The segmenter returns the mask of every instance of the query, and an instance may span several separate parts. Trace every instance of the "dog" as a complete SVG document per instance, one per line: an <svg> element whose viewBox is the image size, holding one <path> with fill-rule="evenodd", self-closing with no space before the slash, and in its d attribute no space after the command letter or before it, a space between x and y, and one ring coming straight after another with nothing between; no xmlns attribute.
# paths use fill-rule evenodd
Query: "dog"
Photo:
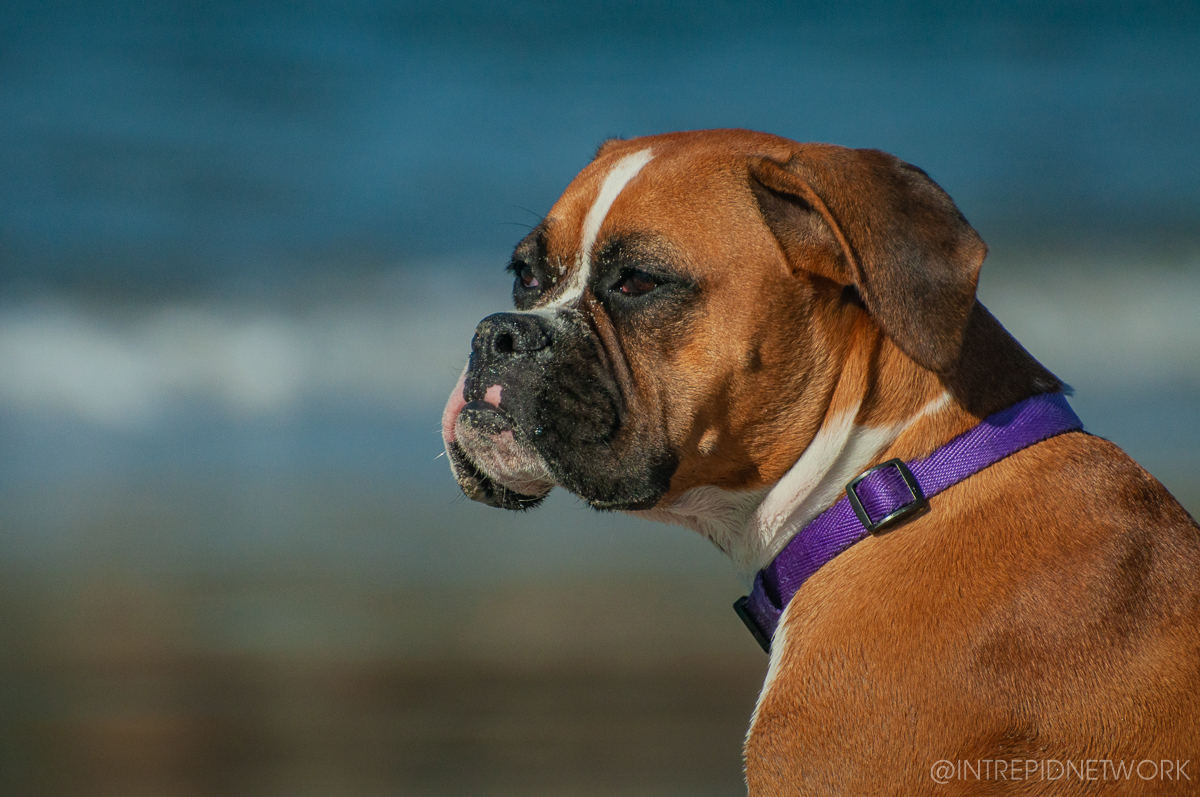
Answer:
<svg viewBox="0 0 1200 797"><path fill-rule="evenodd" d="M745 743L745 775L750 795L1193 793L1199 792L1200 702L1200 527L1160 484L1113 444L1084 432L1063 397L1064 384L1032 357L975 298L986 246L946 193L921 170L883 152L805 143L742 130L713 130L608 141L511 256L516 312L495 313L477 325L468 362L446 405L441 429L454 474L465 495L498 508L529 509L560 485L593 506L694 528L727 554L753 590L736 608L771 659Z"/></svg>

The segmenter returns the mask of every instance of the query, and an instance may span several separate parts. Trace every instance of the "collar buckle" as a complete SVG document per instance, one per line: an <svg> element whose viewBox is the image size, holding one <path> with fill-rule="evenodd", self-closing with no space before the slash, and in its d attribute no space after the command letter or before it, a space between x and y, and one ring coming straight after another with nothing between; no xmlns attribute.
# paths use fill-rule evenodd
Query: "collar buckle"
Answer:
<svg viewBox="0 0 1200 797"><path fill-rule="evenodd" d="M905 463L899 459L891 459L863 472L846 486L846 493L855 514L868 533L875 535L928 508L929 504L914 476ZM883 511L883 516L873 521L866 505L876 512ZM907 490L910 497L896 505L896 501L902 497L901 487Z"/></svg>
<svg viewBox="0 0 1200 797"><path fill-rule="evenodd" d="M750 607L751 595L740 597L734 604L734 611L743 622L754 638L766 653L770 654L771 640L770 634L763 629L755 618Z"/></svg>

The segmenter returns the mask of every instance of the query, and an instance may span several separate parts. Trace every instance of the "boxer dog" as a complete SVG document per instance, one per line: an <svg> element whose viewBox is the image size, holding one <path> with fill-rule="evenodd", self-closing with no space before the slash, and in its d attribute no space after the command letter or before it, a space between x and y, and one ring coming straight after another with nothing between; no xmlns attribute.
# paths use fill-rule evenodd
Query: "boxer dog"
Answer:
<svg viewBox="0 0 1200 797"><path fill-rule="evenodd" d="M528 510L560 485L592 505L691 527L725 551L753 588L738 610L771 657L745 745L746 780L751 795L1198 793L1200 737L1200 528L1158 482L1110 442L1084 433L1062 397L1063 384L1020 346L974 297L986 246L949 198L923 171L882 152L796 142L747 131L721 129L607 142L511 256L516 310L484 318L443 416L443 436L454 474L465 495L496 507Z"/></svg>

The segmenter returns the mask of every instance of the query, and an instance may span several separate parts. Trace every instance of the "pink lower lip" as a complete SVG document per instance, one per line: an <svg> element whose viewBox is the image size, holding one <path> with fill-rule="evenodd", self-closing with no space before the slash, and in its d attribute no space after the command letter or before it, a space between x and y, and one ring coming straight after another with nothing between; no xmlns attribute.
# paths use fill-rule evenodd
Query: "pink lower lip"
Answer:
<svg viewBox="0 0 1200 797"><path fill-rule="evenodd" d="M465 369L451 393L442 415L442 431L444 440L449 444L456 440L455 425L459 415L466 404L464 393L464 386L466 373ZM483 400L499 409L501 401L502 385L496 384L489 387L486 392Z"/></svg>
<svg viewBox="0 0 1200 797"><path fill-rule="evenodd" d="M442 426L443 438L448 443L455 442L455 423L461 410L466 403L463 391L466 373L465 369L459 378L448 400L442 416Z"/></svg>

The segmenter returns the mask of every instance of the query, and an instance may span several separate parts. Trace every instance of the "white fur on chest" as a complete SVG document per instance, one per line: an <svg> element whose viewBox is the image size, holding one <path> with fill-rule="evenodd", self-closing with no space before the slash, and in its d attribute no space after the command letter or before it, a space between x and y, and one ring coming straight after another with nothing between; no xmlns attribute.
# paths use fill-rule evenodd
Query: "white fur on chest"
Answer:
<svg viewBox="0 0 1200 797"><path fill-rule="evenodd" d="M648 518L690 528L709 539L730 557L747 584L751 583L756 573L776 557L794 535L838 499L849 481L864 470L915 421L940 409L950 398L944 392L912 416L898 423L885 426L862 426L854 423L857 407L825 422L790 471L772 487L758 491L736 492L714 487L699 487L688 491L669 507L635 513Z"/></svg>

